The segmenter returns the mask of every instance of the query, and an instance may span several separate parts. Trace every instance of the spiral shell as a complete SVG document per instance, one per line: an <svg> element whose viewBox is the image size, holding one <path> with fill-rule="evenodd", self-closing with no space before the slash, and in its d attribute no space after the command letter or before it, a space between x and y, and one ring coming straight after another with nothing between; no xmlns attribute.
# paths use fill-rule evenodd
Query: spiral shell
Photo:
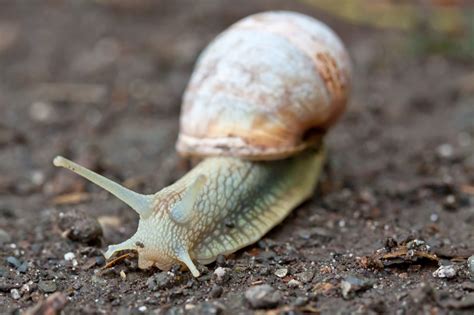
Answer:
<svg viewBox="0 0 474 315"><path fill-rule="evenodd" d="M184 156L210 156L215 155L234 156L254 160L268 160L284 158L303 150L316 142L337 119L345 108L350 88L351 65L348 55L342 43L335 33L320 21L302 14L282 11L256 14L243 19L218 36L201 54L184 95L177 149Z"/></svg>

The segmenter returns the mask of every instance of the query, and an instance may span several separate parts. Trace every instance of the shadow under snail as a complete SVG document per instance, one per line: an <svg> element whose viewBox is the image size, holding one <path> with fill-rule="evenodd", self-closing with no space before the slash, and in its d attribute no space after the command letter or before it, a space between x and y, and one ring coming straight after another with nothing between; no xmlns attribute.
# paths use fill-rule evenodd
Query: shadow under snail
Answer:
<svg viewBox="0 0 474 315"><path fill-rule="evenodd" d="M176 147L180 155L204 158L201 162L175 183L152 195L140 195L62 157L55 157L54 165L67 168L105 189L123 201L138 213L140 218L137 231L131 238L117 245L110 245L104 255L108 259L119 250L137 250L139 267L143 269L155 266L162 270L168 270L176 263L185 264L196 278L199 274L194 262L205 264L213 262L219 254L227 255L255 242L281 221L297 206L312 195L324 161L323 136L344 110L348 95L351 69L349 57L339 38L324 24L310 17L295 12L277 11L252 15L237 22L217 37L201 54L184 95L180 123L180 131Z"/></svg>

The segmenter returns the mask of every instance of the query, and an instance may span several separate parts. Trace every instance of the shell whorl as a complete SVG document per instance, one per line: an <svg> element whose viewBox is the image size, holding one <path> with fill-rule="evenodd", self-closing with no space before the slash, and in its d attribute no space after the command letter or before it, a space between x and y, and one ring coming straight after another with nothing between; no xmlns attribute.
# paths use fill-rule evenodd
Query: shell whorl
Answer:
<svg viewBox="0 0 474 315"><path fill-rule="evenodd" d="M318 141L327 128L335 122L345 108L350 86L350 61L342 42L326 25L308 16L291 12L266 12L250 16L236 23L214 40L204 51L199 59L184 96L177 150L183 155L209 156L216 155L235 156L256 160L265 160L285 158L304 149Z"/></svg>

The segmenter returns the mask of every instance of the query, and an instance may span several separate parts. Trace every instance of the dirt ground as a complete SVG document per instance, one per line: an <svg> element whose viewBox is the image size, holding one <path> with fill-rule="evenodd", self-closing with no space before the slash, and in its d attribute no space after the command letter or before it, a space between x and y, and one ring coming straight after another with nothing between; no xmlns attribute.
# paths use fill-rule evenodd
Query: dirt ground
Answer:
<svg viewBox="0 0 474 315"><path fill-rule="evenodd" d="M474 61L419 49L421 39L411 33L350 24L296 1L73 1L51 0L47 1L0 1L0 313L16 313L34 306L61 310L65 314L128 313L184 314L311 313L334 314L471 314L474 310L474 281L466 260L474 251ZM203 275L195 280L188 271L175 268L170 272L139 270L133 254L107 269L101 252L107 245L126 240L137 228L137 215L121 202L75 175L52 166L52 158L60 153L143 193L152 193L178 179L189 169L189 164L175 153L180 99L198 54L217 33L247 14L270 9L290 9L312 15L331 25L346 43L354 62L354 89L348 111L327 137L330 158L325 176L313 198L297 209L258 243L207 266L200 266Z"/></svg>

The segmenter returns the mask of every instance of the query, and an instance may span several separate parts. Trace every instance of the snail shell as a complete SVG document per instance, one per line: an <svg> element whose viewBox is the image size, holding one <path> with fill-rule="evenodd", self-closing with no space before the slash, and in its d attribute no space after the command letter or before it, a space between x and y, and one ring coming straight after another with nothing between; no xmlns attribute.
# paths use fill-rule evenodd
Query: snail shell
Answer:
<svg viewBox="0 0 474 315"><path fill-rule="evenodd" d="M253 160L267 160L284 158L301 151L318 141L328 127L332 125L344 110L349 93L351 68L349 58L342 43L335 33L324 24L310 17L297 13L283 11L256 14L239 21L215 39L200 56L184 96L180 121L180 131L176 149L183 155L212 156L216 155L237 156Z"/></svg>

